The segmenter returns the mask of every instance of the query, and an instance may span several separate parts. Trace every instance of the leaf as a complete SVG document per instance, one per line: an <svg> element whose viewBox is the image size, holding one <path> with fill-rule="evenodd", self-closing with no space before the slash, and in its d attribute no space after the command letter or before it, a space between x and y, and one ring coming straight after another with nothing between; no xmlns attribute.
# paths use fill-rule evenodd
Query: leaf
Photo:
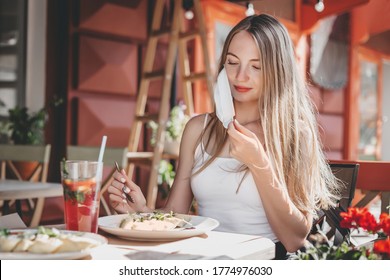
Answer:
<svg viewBox="0 0 390 280"><path fill-rule="evenodd" d="M68 173L67 167L65 163L66 161L65 156L61 161L62 165L61 163L62 168L62 172L65 177L69 176L69 171Z"/></svg>
<svg viewBox="0 0 390 280"><path fill-rule="evenodd" d="M49 236L50 237L56 237L60 234L58 232L54 231L54 230L43 226L39 226L38 229L38 234L44 234Z"/></svg>
<svg viewBox="0 0 390 280"><path fill-rule="evenodd" d="M10 233L9 229L3 228L5 229L0 229L0 236L8 236Z"/></svg>
<svg viewBox="0 0 390 280"><path fill-rule="evenodd" d="M173 166L170 162L165 160L161 160L160 163L158 173L158 185L163 185L161 184L167 183L169 187L172 185L174 178L176 174L174 170L173 171Z"/></svg>
<svg viewBox="0 0 390 280"><path fill-rule="evenodd" d="M359 259L362 254L362 252L358 250L351 250L347 252L343 255L343 259L348 260L359 260Z"/></svg>
<svg viewBox="0 0 390 280"><path fill-rule="evenodd" d="M64 188L64 196L65 200L73 200L78 202L79 203L83 203L85 200L85 196L84 192L80 191L74 191L67 189L69 188Z"/></svg>
<svg viewBox="0 0 390 280"><path fill-rule="evenodd" d="M43 132L45 124L47 120L47 113L45 107L37 112L29 114L27 107L21 107L17 106L14 108L8 110L9 114L8 120L9 124L9 128L11 132L11 138L14 144L39 144L43 143Z"/></svg>

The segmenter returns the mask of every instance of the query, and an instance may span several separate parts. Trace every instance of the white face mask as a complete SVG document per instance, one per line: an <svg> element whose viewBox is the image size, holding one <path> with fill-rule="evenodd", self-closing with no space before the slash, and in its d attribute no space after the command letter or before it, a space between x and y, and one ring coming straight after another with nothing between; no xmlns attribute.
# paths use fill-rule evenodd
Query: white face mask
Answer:
<svg viewBox="0 0 390 280"><path fill-rule="evenodd" d="M231 92L228 79L225 68L223 68L218 76L217 82L214 88L214 99L216 107L216 114L218 118L222 123L225 128L227 128L230 122L233 121L235 114L232 95Z"/></svg>

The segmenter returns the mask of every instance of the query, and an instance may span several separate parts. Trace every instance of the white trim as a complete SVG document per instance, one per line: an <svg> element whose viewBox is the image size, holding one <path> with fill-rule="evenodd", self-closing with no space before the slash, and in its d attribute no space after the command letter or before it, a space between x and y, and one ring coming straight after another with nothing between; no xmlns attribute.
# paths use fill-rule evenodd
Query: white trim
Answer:
<svg viewBox="0 0 390 280"><path fill-rule="evenodd" d="M26 63L26 106L32 111L37 111L43 107L45 98L46 60L46 36L47 14L47 0L36 0L32 1L28 1L27 14L27 30Z"/></svg>

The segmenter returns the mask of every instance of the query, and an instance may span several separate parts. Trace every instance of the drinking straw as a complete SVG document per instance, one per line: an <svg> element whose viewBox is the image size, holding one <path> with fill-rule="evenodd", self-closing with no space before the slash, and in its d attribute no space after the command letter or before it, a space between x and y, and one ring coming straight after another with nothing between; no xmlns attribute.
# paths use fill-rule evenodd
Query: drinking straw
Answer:
<svg viewBox="0 0 390 280"><path fill-rule="evenodd" d="M102 174L102 169L103 163L102 165L103 159L103 157L106 144L107 138L107 137L105 134L102 139L102 141L98 158L98 167L97 178L100 178L101 180Z"/></svg>
<svg viewBox="0 0 390 280"><path fill-rule="evenodd" d="M99 154L98 161L100 164L103 160L103 157L106 144L107 138L107 137L105 134L102 139L102 141Z"/></svg>

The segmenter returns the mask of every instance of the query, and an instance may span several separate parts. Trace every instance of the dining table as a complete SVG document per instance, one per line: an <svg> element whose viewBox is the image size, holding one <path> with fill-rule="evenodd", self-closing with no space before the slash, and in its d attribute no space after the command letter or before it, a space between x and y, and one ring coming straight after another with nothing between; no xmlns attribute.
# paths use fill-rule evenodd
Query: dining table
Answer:
<svg viewBox="0 0 390 280"><path fill-rule="evenodd" d="M99 246L93 248L86 251L79 251L41 255L17 253L17 255L0 253L0 259L52 259L63 260L70 259L93 260L204 260L270 260L275 258L276 245L271 239L262 236L223 232L216 230L205 231L199 234L195 234L186 238L172 238L165 240L157 240L149 239L139 240L124 238L107 232L99 228L98 233L71 233L91 238L98 242ZM0 224L9 229L19 231L31 230L31 227L27 228L21 225L22 223L16 214L0 217ZM65 230L65 224L45 226L47 228L55 228L66 234L70 232ZM10 221L11 216L15 223ZM145 232L145 237L149 234ZM17 226L17 220L20 221Z"/></svg>
<svg viewBox="0 0 390 280"><path fill-rule="evenodd" d="M99 260L156 260L184 260L207 259L228 259L251 260L262 260L273 259L275 256L275 243L271 240L261 236L222 232L214 230L206 232L200 235L182 239L178 239L166 241L137 241L124 239L100 230L99 234L107 238L108 243L93 249L90 254L86 259Z"/></svg>
<svg viewBox="0 0 390 280"><path fill-rule="evenodd" d="M83 259L101 260L124 260L137 259L141 260L166 259L181 259L185 260L198 259L272 259L275 257L275 243L271 240L262 236L223 232L218 231L218 229L203 232L197 235L191 236L187 238L176 238L162 241L126 239L105 231L100 228L98 234L107 239L107 243L91 250L89 254L83 257ZM34 210L33 219L29 227L33 228L38 226L42 212L44 199L48 197L63 196L63 189L61 183L51 183L33 182L13 180L0 180L0 200L7 200L36 198L38 199ZM64 225L54 225L60 229L65 229Z"/></svg>
<svg viewBox="0 0 390 280"><path fill-rule="evenodd" d="M13 200L32 199L36 198L37 200L34 208L31 222L29 226L35 227L39 224L42 214L45 198L63 196L63 189L61 183L36 182L15 180L5 179L0 179L0 200L4 201L7 200ZM7 213L8 209L3 208L3 215Z"/></svg>

